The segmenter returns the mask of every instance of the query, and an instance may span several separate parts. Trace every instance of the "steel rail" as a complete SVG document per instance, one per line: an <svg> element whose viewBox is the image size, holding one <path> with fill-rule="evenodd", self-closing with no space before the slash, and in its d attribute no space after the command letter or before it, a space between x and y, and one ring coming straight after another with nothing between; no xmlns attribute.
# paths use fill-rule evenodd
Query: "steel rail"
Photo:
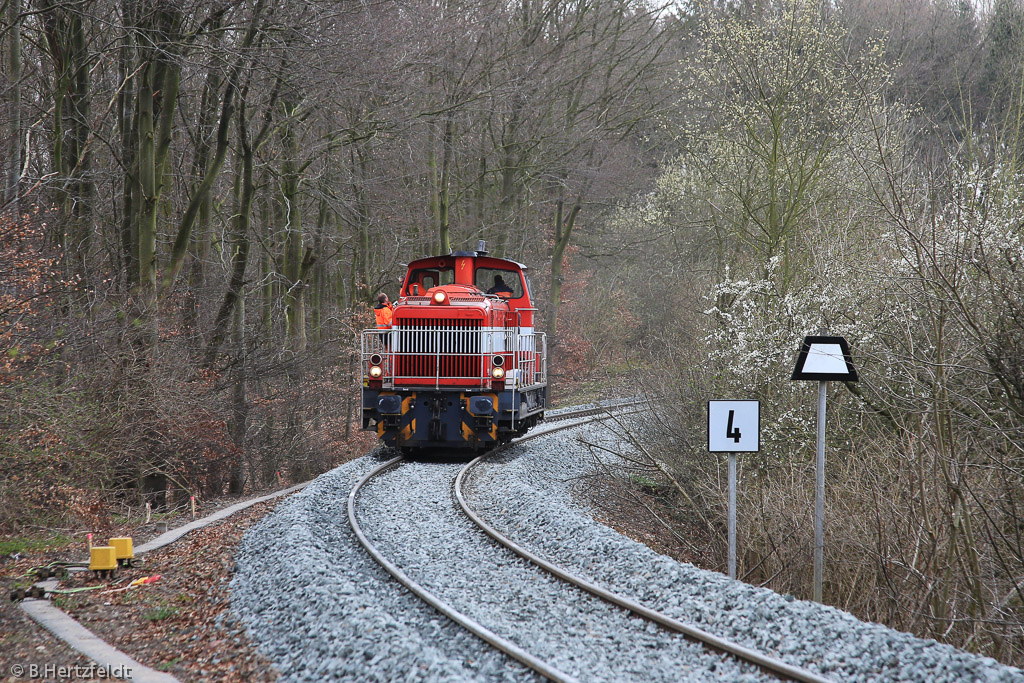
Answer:
<svg viewBox="0 0 1024 683"><path fill-rule="evenodd" d="M635 399L609 406L601 406L572 410L549 417L545 417L545 422L554 422L563 420L574 419L596 415L602 415L606 418L614 417L613 412L621 409L632 408L643 405L646 402L642 399ZM525 440L526 437L521 437L518 441ZM537 436L543 436L543 434Z"/></svg>
<svg viewBox="0 0 1024 683"><path fill-rule="evenodd" d="M525 651L513 642L494 633L478 622L460 612L427 590L408 576L405 572L385 557L368 539L358 522L356 512L356 502L360 489L373 477L401 463L404 458L400 456L388 461L374 469L357 482L349 494L348 503L348 516L350 524L360 544L390 575L414 594L441 613L479 638L548 679L560 683L577 683L577 679Z"/></svg>
<svg viewBox="0 0 1024 683"><path fill-rule="evenodd" d="M644 400L634 400L611 406L601 406L568 411L554 416L544 418L542 425L571 420L581 420L567 425L553 426L546 429L542 427L534 427L534 431L506 442L481 455L481 458L491 457L517 444L534 439L543 437L556 432L565 430L594 421L616 417L616 413L630 414L636 410L628 411L624 410L635 408L644 404ZM599 414L600 417L589 420L581 419Z"/></svg>
<svg viewBox="0 0 1024 683"><path fill-rule="evenodd" d="M454 483L455 495L464 513L488 535L500 544L526 560L542 568L553 575L601 599L616 605L647 619L669 630L674 631L714 649L739 658L773 674L804 683L832 683L830 679L728 640L649 608L627 597L614 593L538 556L497 531L479 516L469 505L462 489L468 472L488 456L480 456L471 461L461 470Z"/></svg>

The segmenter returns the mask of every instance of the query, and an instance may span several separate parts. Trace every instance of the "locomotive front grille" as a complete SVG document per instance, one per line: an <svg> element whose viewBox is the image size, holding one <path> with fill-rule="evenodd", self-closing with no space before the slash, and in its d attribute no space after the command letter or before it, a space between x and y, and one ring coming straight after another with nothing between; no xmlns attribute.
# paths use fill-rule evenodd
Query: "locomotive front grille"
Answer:
<svg viewBox="0 0 1024 683"><path fill-rule="evenodd" d="M512 386L528 386L546 383L546 345L543 333L523 333L510 326L492 328L484 327L482 321L463 319L403 318L395 321L393 328L366 330L362 332L361 364L364 384L376 381L386 388L401 386L411 387L451 385L469 388L491 386L491 358L497 354L504 356L506 379ZM368 373L375 362L380 364L376 375Z"/></svg>
<svg viewBox="0 0 1024 683"><path fill-rule="evenodd" d="M395 321L393 335L394 380L400 383L426 384L448 379L478 380L484 377L484 368L481 339L481 321L464 319L408 318Z"/></svg>

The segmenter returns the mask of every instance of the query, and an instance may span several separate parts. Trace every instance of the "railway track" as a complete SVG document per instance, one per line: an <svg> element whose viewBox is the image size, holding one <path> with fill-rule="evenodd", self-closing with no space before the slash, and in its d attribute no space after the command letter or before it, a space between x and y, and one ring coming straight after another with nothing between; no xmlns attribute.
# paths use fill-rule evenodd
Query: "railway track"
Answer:
<svg viewBox="0 0 1024 683"><path fill-rule="evenodd" d="M486 522L469 504L464 489L469 473L485 459L486 455L472 460L459 471L453 482L455 497L463 513L479 528L502 546L547 573L603 601L614 605L725 656L737 658L774 677L811 683L822 683L830 680L811 671L797 667L724 638L718 637L699 628L647 607L636 601L608 590L548 561L511 540ZM405 458L397 457L380 465L362 477L350 491L347 508L349 521L360 544L388 573L409 590L464 629L548 679L554 681L575 681L574 677L553 664L528 652L513 641L497 634L469 615L464 613L413 579L375 545L363 530L358 517L358 499L361 491L368 482L401 464ZM612 416L607 407L601 407L563 413L550 420L565 423L521 438L517 442L534 439L581 424L581 418L602 419ZM610 409L617 413L627 412L641 401L621 403Z"/></svg>
<svg viewBox="0 0 1024 683"><path fill-rule="evenodd" d="M597 465L579 446L576 435L562 432L476 465L464 478L463 494L484 521L529 549L611 591L678 620L836 680L905 683L959 683L965 680L1020 683L1024 672L951 647L857 619L846 612L738 582L662 556L600 524L575 501ZM347 463L314 480L249 531L238 548L231 586L232 610L285 681L337 680L502 681L538 679L542 677L462 628L392 580L362 546L346 520L349 494L358 482L387 459L379 452ZM756 666L712 650L567 584L504 548L474 525L454 500L452 486L465 462L413 462L378 473L357 497L358 522L394 565L452 605L564 674L591 681L765 680L769 676ZM587 441L601 451L615 449L620 437L601 426L583 426ZM557 426L574 424L566 414Z"/></svg>
<svg viewBox="0 0 1024 683"><path fill-rule="evenodd" d="M404 460L404 456L399 456L382 464L368 473L353 487L348 499L348 519L359 542L368 553L395 579L414 594L457 624L495 648L517 660L550 680L562 682L576 681L576 679L541 659L530 654L510 640L495 633L475 619L461 612L449 603L414 580L398 566L384 555L364 532L358 520L356 500L362 487L373 478L398 465Z"/></svg>

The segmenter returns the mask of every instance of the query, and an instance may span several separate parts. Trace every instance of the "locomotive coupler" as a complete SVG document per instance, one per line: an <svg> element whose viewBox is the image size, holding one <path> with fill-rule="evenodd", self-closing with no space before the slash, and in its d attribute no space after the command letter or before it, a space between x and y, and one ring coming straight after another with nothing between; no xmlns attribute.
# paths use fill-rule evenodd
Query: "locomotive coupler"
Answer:
<svg viewBox="0 0 1024 683"><path fill-rule="evenodd" d="M430 440L435 441L444 441L446 438L446 425L443 424L441 416L442 409L445 399L441 396L437 396L430 399L431 419L429 424L428 433Z"/></svg>

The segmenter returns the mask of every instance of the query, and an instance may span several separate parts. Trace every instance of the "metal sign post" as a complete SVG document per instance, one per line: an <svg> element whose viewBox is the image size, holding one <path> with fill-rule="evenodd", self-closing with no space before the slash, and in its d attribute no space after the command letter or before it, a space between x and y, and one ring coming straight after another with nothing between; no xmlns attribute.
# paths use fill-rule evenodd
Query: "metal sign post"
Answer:
<svg viewBox="0 0 1024 683"><path fill-rule="evenodd" d="M728 576L732 579L736 579L736 482L737 478L736 467L736 453L728 453L728 474L729 480L728 485L729 491L728 495L729 499L728 522Z"/></svg>
<svg viewBox="0 0 1024 683"><path fill-rule="evenodd" d="M736 493L737 483L736 454L743 452L757 452L759 448L759 402L755 400L710 400L708 404L708 451L714 453L728 453L728 491L728 574L731 579L736 579Z"/></svg>
<svg viewBox="0 0 1024 683"><path fill-rule="evenodd" d="M823 564L824 534L824 492L825 470L825 426L827 382L819 380L818 387L816 464L814 530L813 573L813 599L818 602L822 602Z"/></svg>
<svg viewBox="0 0 1024 683"><path fill-rule="evenodd" d="M827 381L858 381L857 373L853 366L849 346L844 338L828 336L809 336L804 339L791 380L818 380L816 469L815 492L813 570L813 600L822 602L824 532L825 429Z"/></svg>

